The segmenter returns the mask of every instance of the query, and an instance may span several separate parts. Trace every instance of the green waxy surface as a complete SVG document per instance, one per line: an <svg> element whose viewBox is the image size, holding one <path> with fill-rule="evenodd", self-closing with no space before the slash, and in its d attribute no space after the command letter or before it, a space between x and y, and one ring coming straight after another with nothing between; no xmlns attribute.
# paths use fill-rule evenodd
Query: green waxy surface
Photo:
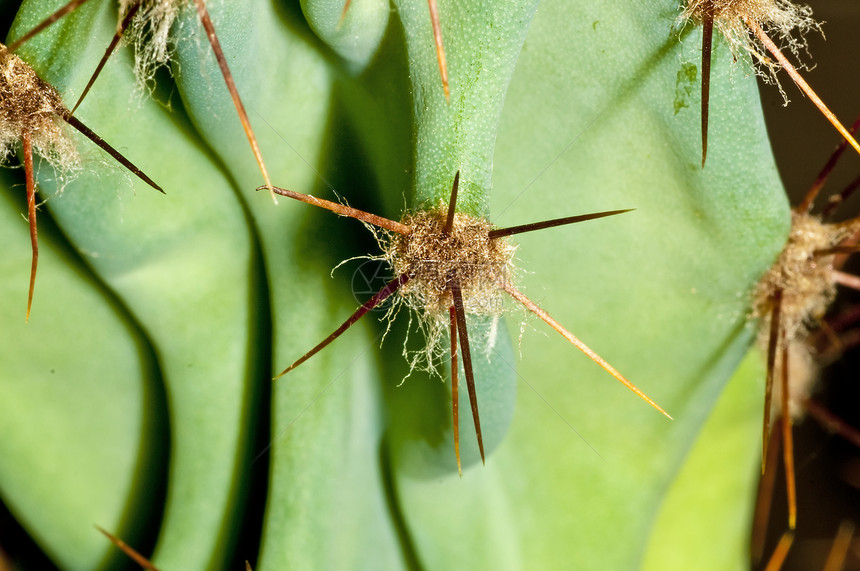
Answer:
<svg viewBox="0 0 860 571"><path fill-rule="evenodd" d="M763 406L765 367L759 351L751 351L726 386L682 469L677 476L664 500L649 541L649 548L643 561L643 569L676 569L689 568L723 570L749 568L748 539L737 531L749 527L753 515L753 503L748 499L755 496L760 474L761 444L761 420L759 416Z"/></svg>
<svg viewBox="0 0 860 571"><path fill-rule="evenodd" d="M731 71L731 55L721 41L715 46L708 167L701 169L697 79L689 80L699 58L699 33L674 29L679 8L672 2L439 2L452 99L445 102L426 2L398 2L384 26L381 4L356 4L342 26L366 15L380 27L362 26L362 49L347 52L333 28L343 4L256 1L248 6L214 0L206 2L275 184L397 218L403 208L447 200L454 171L461 170L460 208L504 226L597 211L636 208L621 216L517 236L518 287L673 415L673 422L652 409L511 299L488 362L479 332L488 326L470 318L485 440L498 448L479 464L463 375L459 413L464 476L456 475L450 426L450 384L417 372L398 387L407 372L401 352L405 313L378 350L384 326L369 317L302 366L271 384L274 376L336 328L362 302L349 291L361 259L328 274L343 259L379 251L360 224L256 189L263 181L192 5L179 15L172 81L164 75L156 97L173 102L172 112L137 91L126 49L111 61L78 116L166 188L166 197L128 177L83 138L87 170L47 204L66 238L137 323L152 348L165 390L171 440L165 510L153 557L164 570L229 566L239 531L262 519L260 544L242 543L255 569L312 568L637 568L645 560L656 568L678 537L665 521L675 497L696 492L684 475L687 462L709 462L704 425L754 334L746 319L748 290L780 249L788 229L788 210L767 143L753 78ZM116 24L115 8L95 1L21 51L71 101L78 94ZM264 516L242 519L250 471L269 462ZM25 29L59 3L31 0L17 27ZM733 523L732 549L741 545L738 512L723 505L708 516ZM759 411L727 396L728 412L755 426ZM110 508L116 519L130 518L137 507L117 489ZM749 477L749 441L724 462ZM66 544L57 562L83 558L84 548ZM9 290L25 293L26 272L8 276ZM39 537L35 520L22 511L15 515ZM35 310L41 312L47 288L39 281ZM40 174L45 197L52 193L47 169ZM268 431L270 443L254 440L255 430ZM735 443L749 436L739 430L725 436ZM143 471L135 477L155 481L160 474ZM131 429L116 435L138 443ZM413 326L410 344L422 343Z"/></svg>
<svg viewBox="0 0 860 571"><path fill-rule="evenodd" d="M522 343L517 410L511 432L485 469L472 469L460 479L428 482L404 478L397 488L416 547L430 569L495 561L508 569L534 565L558 569L575 560L578 568L634 568L644 552L660 503L724 384L746 350L754 331L745 317L748 289L781 248L788 225L788 210L769 151L752 78L729 80L731 54L720 44L714 71L715 97L720 99L719 119L712 118L713 153L704 172L699 165L698 102L676 115L673 104L678 69L697 56L695 33L679 44L671 3L637 3L635 9L613 4L542 2L532 24L506 98L496 148L489 218L501 226L594 211L637 208L623 216L519 236L518 263L523 269L522 289L672 414L674 422L660 415L550 331L547 339L528 330L547 328L530 318ZM438 544L463 548L439 551Z"/></svg>
<svg viewBox="0 0 860 571"><path fill-rule="evenodd" d="M428 204L432 206L442 200L447 201L451 180L458 169L461 174L459 210L477 216L486 216L488 193L492 187L493 149L499 115L504 101L506 88L529 24L538 3L534 0L490 3L480 2L437 2L448 66L450 101L445 101L428 8L425 2L395 1L407 37L415 126L414 161L415 165L414 198L416 205Z"/></svg>
<svg viewBox="0 0 860 571"><path fill-rule="evenodd" d="M186 120L138 92L126 50L113 57L76 115L160 183L167 192L165 196L129 177L81 136L76 138L79 148L87 148L88 168L50 200L50 212L93 270L127 306L153 344L165 386L171 433L167 497L160 539L152 560L165 568L201 568L224 559L230 551L240 483L248 465L246 455L250 403L259 379L254 377L256 367L248 352L257 320L251 309L257 281L252 240L246 219L230 183L191 130ZM116 11L105 3L89 3L22 48L21 54L64 94L79 94L116 27ZM42 196L54 195L48 171L41 179ZM45 14L45 2L32 10ZM53 47L54 41L63 41L62 49Z"/></svg>
<svg viewBox="0 0 860 571"><path fill-rule="evenodd" d="M387 405L391 418L388 439L392 457L392 468L399 475L432 480L457 474L452 417L452 386L450 380L449 353L445 352L440 365L445 376L444 381L420 371L409 372L407 366L389 366L388 373L393 382L386 388ZM514 360L514 351L503 320L475 316L466 319L485 457L489 457L503 441L513 417L517 390L515 371L510 365ZM459 444L462 469L481 466L481 458L471 409L462 357L458 357ZM396 352L389 350L390 362L396 359ZM446 337L445 349L450 347ZM405 377L402 385L397 381Z"/></svg>
<svg viewBox="0 0 860 571"><path fill-rule="evenodd" d="M378 399L377 366L371 357L379 339L358 325L323 353L276 381L272 390L271 467L259 569L397 566L400 560L393 528L388 515L378 456L384 417ZM221 88L222 80L207 45L188 42L177 51L177 83L193 120L235 177L255 225L267 270L272 319L271 376L282 370L334 330L354 309L356 303L342 282L333 284L328 274L337 262L351 229L361 233L361 226L281 197L276 206L266 192L253 190L263 182L230 101ZM337 146L336 129L327 124L332 107L333 72L327 69L300 23L268 2L258 1L252 10L224 3L221 13L212 8L214 22L255 129L273 182L293 189L310 190L320 184L317 172L330 173L322 152ZM248 29L254 29L253 42L246 42ZM324 186L314 193L326 193Z"/></svg>
<svg viewBox="0 0 860 571"><path fill-rule="evenodd" d="M302 0L301 4L303 12L311 28L325 42L356 71L364 67L375 54L388 23L390 10L389 2L385 0L367 0L351 2L344 13L345 0Z"/></svg>
<svg viewBox="0 0 860 571"><path fill-rule="evenodd" d="M40 230L40 260L34 308L28 323L24 320L31 256L24 197L25 191L21 182L3 171L0 217L4 251L0 268L3 292L0 364L0 435L0 493L11 512L22 520L47 553L66 569L95 569L109 550L92 525L98 525L128 535L132 529L124 517L126 510L147 487L135 481L136 471L146 466L147 454L143 438L152 438L151 426L160 414L152 399L152 384L157 383L148 348L126 313L67 248L61 245L61 237L43 218Z"/></svg>

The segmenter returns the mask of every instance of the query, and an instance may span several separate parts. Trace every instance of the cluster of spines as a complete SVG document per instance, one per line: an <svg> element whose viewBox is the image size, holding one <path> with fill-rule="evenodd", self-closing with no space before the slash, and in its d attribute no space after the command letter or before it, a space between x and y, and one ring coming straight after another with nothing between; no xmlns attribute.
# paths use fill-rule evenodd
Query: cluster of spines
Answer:
<svg viewBox="0 0 860 571"><path fill-rule="evenodd" d="M28 90L41 100L47 102L43 115L49 115L37 129L31 126L33 114L19 108L28 103L20 98L4 97L0 104L0 136L5 141L9 131L16 131L15 136L21 140L26 178L27 198L32 248L32 265L27 307L27 320L31 311L38 260L38 248L36 224L35 176L32 163L34 136L37 149L50 158L52 148L69 148L70 144L56 128L49 133L54 117L64 121L83 134L146 183L162 192L161 187L79 120L74 115L127 31L135 27L138 36L147 34L139 30L154 26L161 30L157 39L160 45L153 48L136 48L157 50L159 57L150 57L148 67L163 65L169 56L166 34L179 9L187 0L170 0L166 2L153 2L149 0L121 0L121 18L115 35L109 42L104 54L74 106L69 110L52 87L37 77L34 71L13 55L14 51L48 27L84 4L88 0L71 0L8 46L0 46L0 57L5 68L10 61L15 72L14 81L26 82ZM272 189L272 184L255 135L222 50L204 0L193 0L201 23L214 54L267 189ZM144 73L140 80L145 82L148 75ZM72 152L67 150L63 154L70 156ZM62 160L56 166L65 167ZM1 140L0 147L7 147Z"/></svg>
<svg viewBox="0 0 860 571"><path fill-rule="evenodd" d="M761 493L768 498L772 492L777 450L781 447L787 502L787 527L769 558L766 569L779 569L785 561L794 540L797 524L797 492L792 424L794 419L808 412L847 438L860 444L860 434L812 402L809 395L817 378L816 360L818 352L813 343L819 331L829 331L828 338L836 336L837 327L824 320L839 285L860 290L860 279L841 270L848 256L860 250L860 217L836 224L829 221L838 208L860 185L860 178L832 196L819 215L811 213L815 201L848 143L844 139L831 156L802 201L792 211L792 230L785 248L777 261L761 280L754 294L754 315L762 320L760 338L766 353L765 405L762 432L762 471L770 485ZM754 538L754 554L757 559L762 557L763 539ZM844 320L847 327L855 321L854 317ZM780 397L778 406L772 405L777 393ZM771 426L778 422L778 429L771 434ZM852 131L860 124L859 118Z"/></svg>
<svg viewBox="0 0 860 571"><path fill-rule="evenodd" d="M797 86L813 103L848 143L860 154L860 145L805 80L768 34L768 29L775 29L782 39L787 40L795 54L803 40L793 38L792 32L803 34L806 30L817 27L807 8L799 7L786 0L689 0L682 17L702 24L702 38L701 119L702 165L704 169L708 147L708 123L710 100L710 75L712 55L713 31L716 26L722 33L737 58L739 47L751 53L771 76L780 67L786 71ZM769 59L767 54L773 56L777 63Z"/></svg>
<svg viewBox="0 0 860 571"><path fill-rule="evenodd" d="M444 267L444 285L437 284L438 276L433 276L434 283L423 289L438 291L438 302L431 304L431 311L447 310L450 327L450 344L452 391L452 418L454 429L454 444L458 470L461 471L459 447L458 374L457 352L461 355L480 454L485 459L468 331L466 327L467 302L464 297L463 266L469 261L459 260ZM503 271L489 271L488 276L470 276L466 279L490 279L494 288L505 292L545 322L602 368L664 415L671 418L666 412L590 348L562 326L514 286ZM344 323L325 339L281 372L276 379L296 368L333 342L360 318L415 279L424 277L409 263L402 265L394 263L400 273L353 313ZM410 240L414 227L341 205L292 191L275 187L275 193L328 209L391 231L396 235L392 245L383 248L396 253L400 240ZM507 228L495 229L486 228L486 242L493 242L517 234L620 214L630 210L616 210L561 218ZM451 195L446 213L439 212L438 235L422 235L420 239L434 242L428 248L434 251L433 262L441 261L445 256L439 253L454 235L459 175L458 171L454 177ZM508 262L503 254L497 261L500 266ZM413 306L419 313L427 308ZM477 261L482 265L486 261L482 258ZM427 293L418 296L423 301Z"/></svg>
<svg viewBox="0 0 860 571"><path fill-rule="evenodd" d="M860 147L854 136L860 119L848 130L814 91L769 35L773 31L796 56L804 44L802 36L807 30L819 28L808 7L794 5L787 0L688 0L682 17L702 25L701 139L701 162L704 169L708 148L708 117L710 102L710 76L714 27L719 29L736 58L742 50L752 54L766 79L774 78L777 69L784 68L795 84L813 103L842 136L843 141L827 163L805 198L792 212L792 233L780 258L761 280L753 296L754 316L762 320L761 338L766 349L767 368L762 453L762 472L770 468L773 458L768 452L774 385L780 388L781 398L777 415L780 425L788 507L787 529L769 560L767 569L780 569L792 543L796 527L797 507L790 405L790 378L803 375L797 371L790 373L790 354L801 351L804 362L813 360L804 344L808 329L817 327L834 297L837 283L860 289L860 279L840 272L835 256L856 252L860 219L837 225L824 222L860 183L860 179L832 198L819 217L809 213L814 201L841 154L850 146L860 154Z"/></svg>

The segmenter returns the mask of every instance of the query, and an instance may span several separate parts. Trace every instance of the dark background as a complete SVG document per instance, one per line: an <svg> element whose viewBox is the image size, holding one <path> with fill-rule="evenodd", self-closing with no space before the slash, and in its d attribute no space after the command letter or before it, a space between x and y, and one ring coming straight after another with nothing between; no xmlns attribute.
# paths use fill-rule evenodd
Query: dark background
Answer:
<svg viewBox="0 0 860 571"><path fill-rule="evenodd" d="M798 481L798 535L782 570L822 570L840 522L846 519L860 525L860 448L825 430L819 422L808 417L795 427L795 458ZM826 37L813 33L808 34L809 52L803 61L814 68L802 74L848 129L860 113L860 3L855 0L814 0L808 2ZM776 86L762 85L761 96L774 153L785 186L794 205L800 201L839 142L840 137L809 100L801 94L784 72L780 72L781 82L792 103L786 107ZM856 349L846 351L838 361L825 369L813 398L834 414L856 427L860 426L860 352ZM784 475L779 467L764 556L768 557L786 526ZM825 197L817 202L819 206L825 203L826 195L839 192L860 174L860 156L849 148L839 162L823 191ZM838 316L860 302L860 293L842 289L831 313ZM860 533L858 528L843 569L860 570ZM860 213L860 196L856 196L840 208L835 218L844 220ZM860 265L855 263L848 267L855 274L860 273Z"/></svg>

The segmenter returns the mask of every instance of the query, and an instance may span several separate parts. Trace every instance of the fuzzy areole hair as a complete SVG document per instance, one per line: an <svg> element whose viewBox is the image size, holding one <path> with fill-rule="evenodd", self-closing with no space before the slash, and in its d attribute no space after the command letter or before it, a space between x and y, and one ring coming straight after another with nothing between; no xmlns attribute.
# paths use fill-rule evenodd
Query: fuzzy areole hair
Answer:
<svg viewBox="0 0 860 571"><path fill-rule="evenodd" d="M134 71L139 83L144 86L152 80L158 68L167 64L172 50L170 31L181 9L188 4L190 0L143 0L138 12L134 15L124 36L125 40L134 47L135 58ZM119 0L120 7L119 12L121 21L125 17L136 0Z"/></svg>
<svg viewBox="0 0 860 571"><path fill-rule="evenodd" d="M776 82L775 73L779 68L779 64L768 57L766 49L750 36L750 30L745 20L749 19L768 31L771 36L790 49L796 56L806 48L805 33L811 30L819 30L819 25L812 17L812 10L807 6L798 6L787 0L688 0L682 17L698 24L703 22L705 10L711 10L714 24L730 45L732 52L736 58L744 51L750 52L761 65L758 69L761 76L767 80Z"/></svg>
<svg viewBox="0 0 860 571"><path fill-rule="evenodd" d="M9 52L4 44L0 44L0 161L5 161L14 151L24 132L29 132L36 151L60 171L69 171L78 166L79 158L72 140L64 132L62 118L68 111L56 90L49 84L40 78L33 69L16 55Z"/></svg>
<svg viewBox="0 0 860 571"><path fill-rule="evenodd" d="M409 275L409 281L399 288L393 299L393 304L386 316L389 322L405 307L424 337L423 349L410 352L405 341L403 353L410 365L410 371L420 370L439 375L438 364L447 351L442 342L446 328L449 324L449 309L453 304L450 283L451 275L456 274L462 294L466 314L498 318L505 311L503 284L512 279L514 272L513 260L516 247L504 238L490 238L490 232L493 228L489 221L460 212L455 213L450 233L445 233L448 206L440 201L438 207L405 214L401 223L412 228L408 234L374 232L382 252L380 258L388 263L395 275ZM483 345L488 348L493 345L493 338Z"/></svg>
<svg viewBox="0 0 860 571"><path fill-rule="evenodd" d="M790 394L789 405L790 415L794 420L803 417L802 402L810 395L816 380L817 370L810 349L805 342L808 332L818 326L836 296L836 281L834 275L834 254L821 254L847 238L857 230L857 223L826 224L817 216L795 211L792 215L792 223L789 238L777 261L758 283L753 294L753 316L761 319L757 344L767 353L769 344L778 342L770 338L772 334L771 321L775 305L779 304L779 324L785 343L782 351L788 351ZM778 418L782 389L778 383L774 383L775 398L771 401L771 419ZM773 378L782 378L782 363L778 358L774 363Z"/></svg>
<svg viewBox="0 0 860 571"><path fill-rule="evenodd" d="M776 292L781 291L780 325L789 339L803 338L809 329L818 324L836 295L833 263L834 255L820 255L816 253L835 246L849 236L856 228L856 224L825 224L816 215L793 212L789 238L777 261L758 283L754 292L753 315L764 320L764 325L768 324L773 307ZM769 329L763 326L763 334Z"/></svg>
<svg viewBox="0 0 860 571"><path fill-rule="evenodd" d="M503 239L490 239L489 232L493 227L487 220L473 217L463 213L455 213L451 232L446 234L445 230L447 205L441 204L435 209L406 215L401 222L413 228L411 233L405 235L395 234L383 245L383 255L397 275L407 273L411 280L400 289L400 295L407 299L407 304L416 311L444 314L453 303L448 283L453 272L459 277L467 314L497 315L501 312L502 298L500 284L509 279L513 265L514 247Z"/></svg>

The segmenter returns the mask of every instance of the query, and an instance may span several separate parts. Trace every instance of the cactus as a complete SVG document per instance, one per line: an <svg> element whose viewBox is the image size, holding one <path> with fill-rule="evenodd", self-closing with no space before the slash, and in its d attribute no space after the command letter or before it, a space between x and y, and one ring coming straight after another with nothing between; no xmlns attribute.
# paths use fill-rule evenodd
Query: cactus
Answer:
<svg viewBox="0 0 860 571"><path fill-rule="evenodd" d="M0 424L0 496L16 519L58 567L94 570L124 561L93 524L123 539L163 569L237 568L246 559L258 570L292 568L672 568L671 560L721 569L745 565L745 535L760 447L764 370L753 355L738 368L756 333L749 314L750 293L786 241L791 214L769 149L752 68L722 38L714 38L707 166L702 169L699 95L701 31L680 23L677 1L438 1L450 96L442 88L430 12L422 0L353 0L343 19L341 1L208 0L207 6L274 184L391 217L446 201L455 171L460 171L459 210L500 227L600 210L636 209L624 216L518 236L518 286L674 416L671 422L614 382L603 370L511 306L491 343L492 319L470 318L469 329L484 332L473 359L485 442L495 449L481 466L476 444L462 437L463 475L459 477L453 450L450 381L410 368L402 354L408 319L397 319L380 347L386 323L359 323L313 359L275 382L270 378L335 329L364 300L352 297L360 260L330 272L341 260L379 252L371 235L357 222L259 191L262 176L191 2L184 4L173 23L170 71L157 72L152 94L138 86L131 50L120 48L75 114L125 153L167 192L159 196L94 152L81 152L81 172L61 185L47 163L39 169L43 248L30 323L24 324L29 254L20 171L2 170L4 231ZM78 97L117 26L116 3L91 0L22 46L17 52L69 102ZM20 35L63 3L56 0L25 0L8 37ZM408 349L423 347L413 330Z"/></svg>

